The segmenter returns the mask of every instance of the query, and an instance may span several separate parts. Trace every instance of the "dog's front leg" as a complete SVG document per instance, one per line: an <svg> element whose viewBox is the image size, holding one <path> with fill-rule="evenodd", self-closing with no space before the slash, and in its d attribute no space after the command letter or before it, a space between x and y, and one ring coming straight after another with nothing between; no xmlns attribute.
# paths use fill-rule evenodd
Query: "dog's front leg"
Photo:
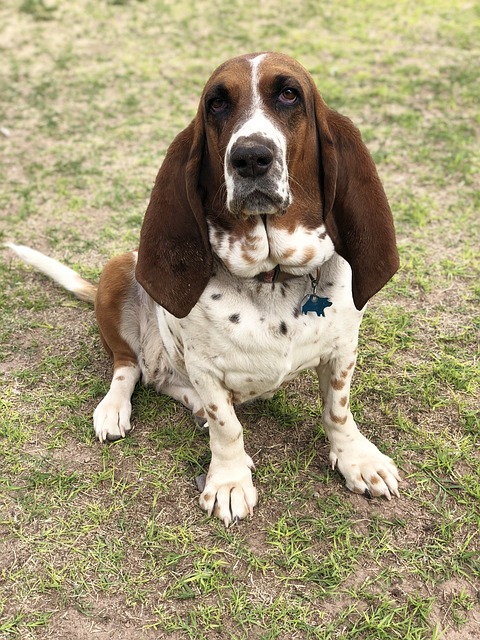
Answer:
<svg viewBox="0 0 480 640"><path fill-rule="evenodd" d="M209 515L213 514L221 519L226 526L253 513L253 509L257 503L257 493L252 481L253 462L244 450L243 429L235 413L231 392L223 387L220 382L202 374L201 385L197 385L197 391L203 400L208 419L210 439L211 460L203 491L200 497L200 505Z"/></svg>
<svg viewBox="0 0 480 640"><path fill-rule="evenodd" d="M323 403L322 421L330 444L330 461L334 469L336 465L344 477L348 488L355 493L362 493L369 497L382 495L390 500L392 494L398 496L398 482L400 478L397 468L391 459L385 455L359 431L350 410L349 398L351 381L356 360L354 347L343 357L339 357L321 365L317 369Z"/></svg>

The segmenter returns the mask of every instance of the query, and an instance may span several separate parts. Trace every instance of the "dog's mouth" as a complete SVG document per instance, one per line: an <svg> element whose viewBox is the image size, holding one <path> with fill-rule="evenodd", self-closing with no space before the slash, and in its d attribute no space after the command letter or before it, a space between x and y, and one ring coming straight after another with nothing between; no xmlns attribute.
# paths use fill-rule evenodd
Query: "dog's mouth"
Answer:
<svg viewBox="0 0 480 640"><path fill-rule="evenodd" d="M229 204L230 213L236 216L246 217L255 216L283 215L286 211L290 203L290 198L288 194L285 198L275 193L267 192L257 188L252 188L248 194L237 195Z"/></svg>

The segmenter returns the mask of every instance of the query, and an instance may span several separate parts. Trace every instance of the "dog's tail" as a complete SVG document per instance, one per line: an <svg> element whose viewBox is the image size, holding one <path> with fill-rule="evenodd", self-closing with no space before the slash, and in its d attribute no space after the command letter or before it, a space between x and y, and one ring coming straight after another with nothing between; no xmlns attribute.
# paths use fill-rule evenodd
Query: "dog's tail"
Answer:
<svg viewBox="0 0 480 640"><path fill-rule="evenodd" d="M72 293L79 299L90 303L94 303L96 298L97 286L82 278L79 274L60 262L24 245L18 245L11 243L6 243L6 246L13 250L22 260L40 272L49 277L64 288Z"/></svg>

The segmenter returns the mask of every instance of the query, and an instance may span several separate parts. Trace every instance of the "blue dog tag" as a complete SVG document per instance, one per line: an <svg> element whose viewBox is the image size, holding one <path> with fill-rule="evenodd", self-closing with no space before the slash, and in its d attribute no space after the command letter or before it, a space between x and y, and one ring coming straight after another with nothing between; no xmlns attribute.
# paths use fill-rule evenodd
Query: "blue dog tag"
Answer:
<svg viewBox="0 0 480 640"><path fill-rule="evenodd" d="M311 293L306 295L302 300L300 306L301 314L306 315L309 313L315 313L316 315L325 317L324 310L334 304L327 298L318 296L317 293L317 288L320 272L317 268L317 276L315 279L311 274L310 277L312 288Z"/></svg>
<svg viewBox="0 0 480 640"><path fill-rule="evenodd" d="M318 316L322 316L325 317L325 309L333 305L333 304L328 298L320 297L312 293L304 297L301 304L301 310L302 314L306 315L309 313L314 313Z"/></svg>

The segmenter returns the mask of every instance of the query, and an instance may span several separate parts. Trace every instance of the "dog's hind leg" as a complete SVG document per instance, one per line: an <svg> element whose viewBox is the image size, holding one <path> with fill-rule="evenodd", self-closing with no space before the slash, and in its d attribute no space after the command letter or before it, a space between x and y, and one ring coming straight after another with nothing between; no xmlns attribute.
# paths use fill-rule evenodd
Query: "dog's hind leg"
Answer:
<svg viewBox="0 0 480 640"><path fill-rule="evenodd" d="M94 411L94 427L96 435L100 442L105 442L108 440L116 440L124 437L131 429L130 421L131 409L131 397L137 382L140 376L140 369L138 365L124 366L116 366L114 361L114 371L112 380L109 391Z"/></svg>
<svg viewBox="0 0 480 640"><path fill-rule="evenodd" d="M169 396L183 404L188 409L192 412L195 421L198 426L204 428L208 428L208 423L206 417L206 413L202 401L193 387L180 384L165 383L158 389L161 393Z"/></svg>
<svg viewBox="0 0 480 640"><path fill-rule="evenodd" d="M126 310L135 302L135 282L133 277L135 260L134 254L130 253L116 257L107 263L101 277L96 298L95 308L100 335L104 346L113 359L113 376L109 391L94 411L94 430L100 442L122 438L130 431L131 397L141 374L136 352L122 335L122 321ZM130 341L135 338L135 328L131 329ZM129 314L129 319L136 314Z"/></svg>

